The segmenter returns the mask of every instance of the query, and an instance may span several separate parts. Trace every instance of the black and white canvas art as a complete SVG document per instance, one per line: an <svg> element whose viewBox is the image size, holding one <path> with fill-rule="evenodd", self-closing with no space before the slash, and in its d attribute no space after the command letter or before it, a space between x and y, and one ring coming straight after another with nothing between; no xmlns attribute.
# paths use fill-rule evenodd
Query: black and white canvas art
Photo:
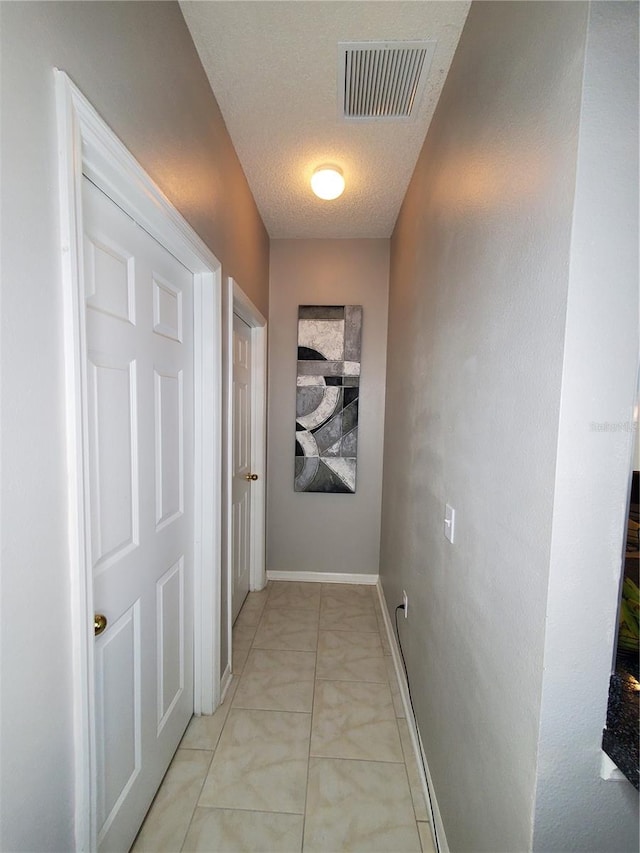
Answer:
<svg viewBox="0 0 640 853"><path fill-rule="evenodd" d="M298 353L296 407L295 480L294 489L299 492L354 493L356 489L357 437L361 350L362 306L299 306L298 323Z"/></svg>

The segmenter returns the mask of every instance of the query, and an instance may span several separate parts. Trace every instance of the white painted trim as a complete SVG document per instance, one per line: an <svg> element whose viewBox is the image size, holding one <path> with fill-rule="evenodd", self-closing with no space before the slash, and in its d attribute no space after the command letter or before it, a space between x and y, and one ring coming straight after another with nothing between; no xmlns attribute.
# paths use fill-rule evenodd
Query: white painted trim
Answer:
<svg viewBox="0 0 640 853"><path fill-rule="evenodd" d="M90 559L86 530L88 496L85 484L88 467L85 357L84 286L82 258L82 179L83 173L184 264L194 274L194 345L195 437L194 646L194 706L198 712L212 713L220 698L219 664L221 468L221 280L220 263L166 198L64 72L54 68L57 106L61 251L61 274L63 289L67 455L68 521L72 635L75 774L75 848L79 851L96 850L96 761L93 686L94 670L93 597L87 569Z"/></svg>
<svg viewBox="0 0 640 853"><path fill-rule="evenodd" d="M267 320L260 311L232 277L229 277L229 286L232 290L234 312L239 316L252 328L259 328L267 326Z"/></svg>
<svg viewBox="0 0 640 853"><path fill-rule="evenodd" d="M233 293L233 312L251 327L252 347L251 381L252 393L251 407L252 417L251 442L251 453L253 472L258 474L259 478L251 487L251 508L252 530L251 542L250 587L252 591L261 590L266 584L265 570L266 552L266 439L267 417L267 320L234 280L230 278L230 287Z"/></svg>
<svg viewBox="0 0 640 853"><path fill-rule="evenodd" d="M260 478L251 486L251 518L252 522L250 551L251 555L249 585L251 590L261 590L265 585L266 534L265 525L266 501L266 437L267 381L267 320L244 292L233 278L229 277L227 281L227 308L225 317L227 349L227 400L226 423L227 427L225 501L226 509L227 563L226 567L228 592L227 608L229 664L232 656L232 607L233 573L232 535L231 524L233 456L232 452L233 424L232 389L233 379L233 315L237 314L251 329L251 350L252 354L251 373L252 401L251 452L253 471Z"/></svg>
<svg viewBox="0 0 640 853"><path fill-rule="evenodd" d="M91 781L95 775L94 696L89 687L93 682L94 668L91 640L90 615L93 611L92 586L88 584L84 568L88 545L85 539L84 471L87 467L87 450L84 442L83 425L86 421L86 379L79 357L85 346L84 315L76 282L81 281L82 271L77 234L77 212L82 208L77 178L82 168L82 142L78 119L69 88L56 76L57 117L59 148L59 203L60 207L61 273L63 285L63 323L66 409L67 415L66 438L69 562L71 603L70 613L73 671L75 810L75 850L87 851L96 849L96 790Z"/></svg>
<svg viewBox="0 0 640 853"><path fill-rule="evenodd" d="M222 676L221 681L221 691L220 702L223 702L232 683L233 677L230 665L227 665Z"/></svg>
<svg viewBox="0 0 640 853"><path fill-rule="evenodd" d="M232 632L233 624L233 540L232 517L233 443L233 280L227 277L225 316L224 323L226 364L225 379L226 392L225 405L225 417L226 441L223 449L225 461L225 478L223 486L223 497L225 513L225 564L224 569L227 581L226 586L227 597L226 606L227 659L225 663L225 671L232 671L233 636Z"/></svg>
<svg viewBox="0 0 640 853"><path fill-rule="evenodd" d="M437 835L437 841L434 833L434 843L439 853L450 853L443 822L435 795L433 783L424 749L411 704L408 686L399 648L392 622L379 578L376 585L380 605L391 652L407 723L425 799L431 816L431 828L435 827Z"/></svg>
<svg viewBox="0 0 640 853"><path fill-rule="evenodd" d="M328 583L352 584L375 585L378 583L378 574L365 574L343 573L319 572L289 571L268 570L266 574L268 580L279 581L315 582Z"/></svg>
<svg viewBox="0 0 640 853"><path fill-rule="evenodd" d="M221 295L220 266L214 279L210 274L194 275L194 355L195 425L194 469L195 489L194 616L194 714L212 714L221 700L220 658L221 588L221 534L222 503L221 488L222 434Z"/></svg>

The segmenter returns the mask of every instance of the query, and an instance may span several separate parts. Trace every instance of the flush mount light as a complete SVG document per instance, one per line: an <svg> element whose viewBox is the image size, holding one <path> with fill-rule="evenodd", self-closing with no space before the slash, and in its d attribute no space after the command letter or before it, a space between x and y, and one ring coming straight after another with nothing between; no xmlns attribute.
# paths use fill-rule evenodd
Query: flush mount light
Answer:
<svg viewBox="0 0 640 853"><path fill-rule="evenodd" d="M319 167L315 170L311 179L311 186L314 193L320 198L324 200L333 200L339 197L345 189L345 181L342 172L338 167L329 165L324 165Z"/></svg>

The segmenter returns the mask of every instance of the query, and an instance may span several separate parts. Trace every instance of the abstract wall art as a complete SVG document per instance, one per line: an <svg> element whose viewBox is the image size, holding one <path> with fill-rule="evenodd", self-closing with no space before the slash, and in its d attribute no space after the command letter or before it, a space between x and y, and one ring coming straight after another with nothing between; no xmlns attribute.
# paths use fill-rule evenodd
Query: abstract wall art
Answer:
<svg viewBox="0 0 640 853"><path fill-rule="evenodd" d="M298 492L356 493L357 438L361 351L362 306L299 306L298 321L298 347L296 407L295 476L294 489Z"/></svg>

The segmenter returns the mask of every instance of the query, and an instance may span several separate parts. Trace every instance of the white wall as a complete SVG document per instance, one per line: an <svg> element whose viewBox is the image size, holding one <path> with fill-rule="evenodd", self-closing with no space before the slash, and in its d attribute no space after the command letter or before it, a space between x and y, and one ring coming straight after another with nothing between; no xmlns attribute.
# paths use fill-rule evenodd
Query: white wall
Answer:
<svg viewBox="0 0 640 853"><path fill-rule="evenodd" d="M378 574L379 556L389 258L389 240L274 240L271 245L269 352L268 483L267 512L267 570ZM297 311L300 304L361 304L363 308L362 360L359 409L357 488L355 495L297 493L293 491L297 338Z"/></svg>
<svg viewBox="0 0 640 853"><path fill-rule="evenodd" d="M627 492L633 437L627 427L632 419L638 360L638 3L591 3L587 42L572 239L554 500L545 647L534 844L536 851L638 851L638 795L630 783L603 782L599 777L602 733L605 724L609 676L611 671L626 526ZM614 431L592 428L591 424L610 425Z"/></svg>
<svg viewBox="0 0 640 853"><path fill-rule="evenodd" d="M268 239L180 11L176 3L2 3L2 430L2 648L1 809L0 849L4 851L72 851L74 808L68 555L67 551L62 318L57 198L57 150L53 66L66 71L223 263L223 274L234 276L265 314L268 309Z"/></svg>
<svg viewBox="0 0 640 853"><path fill-rule="evenodd" d="M517 853L531 849L550 548L569 257L587 13L583 3L474 2L392 237L381 565L380 572L389 609L400 602L403 588L409 595L409 617L400 627L417 717L450 847L454 851ZM445 540L443 520L446 501L457 510L455 544Z"/></svg>

